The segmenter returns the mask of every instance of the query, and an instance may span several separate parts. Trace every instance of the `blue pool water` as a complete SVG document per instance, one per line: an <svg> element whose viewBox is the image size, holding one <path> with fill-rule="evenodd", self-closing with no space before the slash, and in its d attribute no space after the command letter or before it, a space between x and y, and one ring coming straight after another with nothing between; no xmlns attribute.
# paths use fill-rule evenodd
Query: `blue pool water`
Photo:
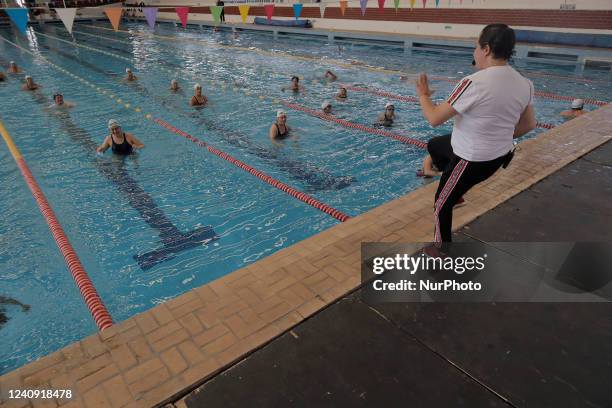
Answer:
<svg viewBox="0 0 612 408"><path fill-rule="evenodd" d="M14 60L43 87L34 94L19 91L21 77L12 75L0 87L1 118L34 174L114 320L119 321L255 261L338 223L335 219L287 195L144 117L145 112L164 120L285 183L353 217L419 187L424 182L413 175L423 159L423 150L388 139L320 120L304 113L286 109L297 138L274 146L266 134L281 103L257 97L265 94L318 110L323 99L333 101L339 118L370 126L388 99L363 92L350 92L346 103L335 103L333 98L337 85L321 81L325 69L333 69L342 82L368 85L403 95L415 95L412 83L399 82L396 74L365 69L370 66L458 78L471 72L471 56L417 52L407 55L401 50L381 46L330 44L322 41L286 38L275 42L270 35L242 33L236 39L229 33L159 26L155 33L172 39L135 35L150 32L143 24L123 25L133 33L115 33L98 28L76 23L73 38L60 25L30 28L26 37L1 27L0 35L23 49L0 40L0 65ZM95 332L96 328L76 288L52 237L6 147L0 148L0 213L0 294L32 306L28 313L13 305L2 306L9 319L0 329L0 375ZM611 89L608 72L585 72L588 83L541 77L532 78L538 90L605 100ZM106 122L114 117L147 145L136 155L121 160L108 153L100 157L93 151L107 133ZM420 116L418 105L395 101L399 121L392 131L423 140L450 131L450 126L432 130ZM569 102L537 98L536 107L539 121L560 124L558 114ZM146 254L171 247L191 232L208 241L167 253L160 263L146 262ZM199 112L186 106L196 77L212 103ZM62 90L66 99L77 104L68 114L58 115L46 109L55 90ZM520 70L574 76L567 67L519 63ZM280 91L292 73L302 76L306 92L298 97ZM109 92L104 95L50 65L49 61ZM128 66L136 72L139 84L127 85L119 82ZM436 95L442 99L453 87L452 83L435 81ZM173 76L183 85L184 94L171 95L167 89ZM366 64L350 66L350 61Z"/></svg>

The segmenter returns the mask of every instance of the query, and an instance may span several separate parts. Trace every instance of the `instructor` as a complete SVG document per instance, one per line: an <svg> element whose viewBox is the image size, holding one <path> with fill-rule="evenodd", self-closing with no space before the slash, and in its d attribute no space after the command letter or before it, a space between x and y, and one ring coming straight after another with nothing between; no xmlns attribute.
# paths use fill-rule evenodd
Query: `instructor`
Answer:
<svg viewBox="0 0 612 408"><path fill-rule="evenodd" d="M435 105L431 99L431 92L426 74L421 74L417 80L416 87L424 117L434 128L456 116L451 137L452 153L449 164L443 171L435 197L435 242L451 242L452 213L453 207L462 196L475 185L487 179L512 158L513 139L523 135L536 127L535 113L532 105L534 92L533 84L507 64L514 51L515 37L514 30L504 24L492 24L485 27L478 38L474 52L474 65L478 71L460 81L445 102Z"/></svg>

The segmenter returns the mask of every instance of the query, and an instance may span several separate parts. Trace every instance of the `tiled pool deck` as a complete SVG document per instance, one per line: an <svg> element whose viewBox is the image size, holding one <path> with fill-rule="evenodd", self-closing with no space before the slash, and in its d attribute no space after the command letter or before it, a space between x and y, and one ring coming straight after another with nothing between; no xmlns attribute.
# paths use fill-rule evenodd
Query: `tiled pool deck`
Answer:
<svg viewBox="0 0 612 408"><path fill-rule="evenodd" d="M260 347L360 285L360 242L424 242L432 240L432 203L436 184L426 186L280 251L264 259L120 323L102 333L96 334L5 375L0 378L0 404L7 407L46 406L81 407L147 407L174 400L248 353ZM612 106L608 105L522 143L512 165L478 186L465 197L469 204L455 211L455 229L464 225L612 138ZM69 400L7 400L7 389L33 389L72 389L74 397Z"/></svg>

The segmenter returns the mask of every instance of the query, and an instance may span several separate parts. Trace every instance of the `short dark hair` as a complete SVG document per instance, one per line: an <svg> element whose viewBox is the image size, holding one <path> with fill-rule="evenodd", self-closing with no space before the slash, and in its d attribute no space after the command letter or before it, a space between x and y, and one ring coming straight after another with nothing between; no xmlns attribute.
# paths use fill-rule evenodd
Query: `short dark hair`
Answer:
<svg viewBox="0 0 612 408"><path fill-rule="evenodd" d="M295 80L294 79L298 81L299 83L299 77L297 76L292 76L291 81Z"/></svg>
<svg viewBox="0 0 612 408"><path fill-rule="evenodd" d="M516 41L514 30L505 24L489 24L481 31L478 41L480 47L483 48L487 45L490 47L495 59L500 59L509 60L514 53L514 49Z"/></svg>

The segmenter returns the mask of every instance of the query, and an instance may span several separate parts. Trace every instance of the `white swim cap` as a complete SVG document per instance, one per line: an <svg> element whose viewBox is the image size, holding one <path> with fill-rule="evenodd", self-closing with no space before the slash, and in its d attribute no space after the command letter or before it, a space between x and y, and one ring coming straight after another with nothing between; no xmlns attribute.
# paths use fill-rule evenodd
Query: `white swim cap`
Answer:
<svg viewBox="0 0 612 408"><path fill-rule="evenodd" d="M128 73L132 72L130 68L126 68L125 72Z"/></svg>
<svg viewBox="0 0 612 408"><path fill-rule="evenodd" d="M574 109L582 109L584 105L584 100L582 99L575 99L572 101L571 108Z"/></svg>
<svg viewBox="0 0 612 408"><path fill-rule="evenodd" d="M172 79L171 82L171 84L177 83L177 80L176 79Z"/></svg>
<svg viewBox="0 0 612 408"><path fill-rule="evenodd" d="M15 61L11 61L10 60L9 65L14 65L15 63Z"/></svg>
<svg viewBox="0 0 612 408"><path fill-rule="evenodd" d="M120 125L118 121L114 119L110 119L108 122L108 129L112 129L116 127L120 127Z"/></svg>
<svg viewBox="0 0 612 408"><path fill-rule="evenodd" d="M26 81L27 79L31 79L33 78L29 75L26 75L25 77Z"/></svg>
<svg viewBox="0 0 612 408"><path fill-rule="evenodd" d="M332 106L331 102L328 101L324 101L321 106L322 109L324 109L329 106L330 107Z"/></svg>
<svg viewBox="0 0 612 408"><path fill-rule="evenodd" d="M198 83L197 82L194 86L194 90L199 89L197 88L202 88L202 86Z"/></svg>
<svg viewBox="0 0 612 408"><path fill-rule="evenodd" d="M389 107L394 107L394 104L390 102L388 102L387 104L386 102L385 109Z"/></svg>
<svg viewBox="0 0 612 408"><path fill-rule="evenodd" d="M276 117L278 117L276 118L283 116L287 116L286 112L284 110L280 109L278 110L277 111Z"/></svg>

